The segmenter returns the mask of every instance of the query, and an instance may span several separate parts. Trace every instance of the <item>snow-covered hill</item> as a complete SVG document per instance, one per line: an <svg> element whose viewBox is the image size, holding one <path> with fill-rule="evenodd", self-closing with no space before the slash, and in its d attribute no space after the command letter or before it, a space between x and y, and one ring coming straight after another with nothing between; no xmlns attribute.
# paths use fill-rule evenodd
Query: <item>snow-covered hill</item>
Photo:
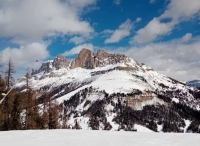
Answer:
<svg viewBox="0 0 200 146"><path fill-rule="evenodd" d="M194 80L186 82L187 85L193 87L200 88L200 80Z"/></svg>
<svg viewBox="0 0 200 146"><path fill-rule="evenodd" d="M200 140L200 135L194 134L189 134L155 133L125 132L109 131L100 131L78 130L39 130L31 131L16 131L0 132L0 141L1 145L8 146L16 145L25 146L45 146L43 145L52 146L67 146L65 145L74 146L81 146L79 145L88 146L112 146L110 145L119 146L175 146L199 146Z"/></svg>
<svg viewBox="0 0 200 146"><path fill-rule="evenodd" d="M73 67L63 67L47 72L42 71L36 74L34 74L30 80L30 86L40 94L42 99L43 92L50 92L53 96L62 106L65 119L60 121L62 123L65 121L68 128L94 129L117 130L123 129L126 130L135 130L134 125L142 125L154 131L175 132L200 132L199 124L200 126L200 94L199 90L195 89L155 71L151 68L137 62L130 58L123 55L115 54L109 54L103 51L99 51L95 54L85 48L73 61ZM26 84L25 78L16 86L22 88Z"/></svg>

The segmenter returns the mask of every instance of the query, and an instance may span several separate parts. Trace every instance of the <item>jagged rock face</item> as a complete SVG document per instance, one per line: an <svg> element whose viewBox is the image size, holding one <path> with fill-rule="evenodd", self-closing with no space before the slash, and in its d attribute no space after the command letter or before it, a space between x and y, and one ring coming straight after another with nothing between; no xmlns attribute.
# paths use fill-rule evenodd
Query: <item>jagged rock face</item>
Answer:
<svg viewBox="0 0 200 146"><path fill-rule="evenodd" d="M42 72L48 73L52 71L53 70L52 66L53 60L48 60L50 61L47 61L41 64L43 65L37 70L34 70L33 68L31 75L32 75Z"/></svg>
<svg viewBox="0 0 200 146"><path fill-rule="evenodd" d="M73 69L78 67L82 67L85 68L90 69L94 68L94 61L95 63L94 58L94 54L93 52L89 50L84 48L84 49L81 50L79 54L72 62L70 68Z"/></svg>
<svg viewBox="0 0 200 146"><path fill-rule="evenodd" d="M41 67L37 70L32 70L32 75L42 72L48 73L54 70L58 70L62 68L67 68L69 66L70 62L66 59L64 55L59 54L59 56L58 54L54 60L50 60L43 63Z"/></svg>
<svg viewBox="0 0 200 146"><path fill-rule="evenodd" d="M109 54L103 50L98 50L96 55L91 51L87 49L83 48L85 49L82 49L78 56L73 60L71 65L70 68L73 69L79 67L85 68L88 69L92 69L96 67L101 67L110 64L114 64L119 63L127 58L125 55L119 54Z"/></svg>
<svg viewBox="0 0 200 146"><path fill-rule="evenodd" d="M61 68L67 68L69 66L70 62L66 59L64 55L59 54L53 61L53 65L56 69L57 70Z"/></svg>
<svg viewBox="0 0 200 146"><path fill-rule="evenodd" d="M98 50L97 53L96 57L101 60L108 57L110 55L103 50Z"/></svg>

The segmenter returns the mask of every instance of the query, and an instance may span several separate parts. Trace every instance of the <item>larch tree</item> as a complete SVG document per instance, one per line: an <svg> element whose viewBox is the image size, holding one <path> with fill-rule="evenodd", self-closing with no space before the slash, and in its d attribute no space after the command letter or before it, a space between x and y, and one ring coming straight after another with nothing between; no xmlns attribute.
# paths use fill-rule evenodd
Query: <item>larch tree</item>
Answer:
<svg viewBox="0 0 200 146"><path fill-rule="evenodd" d="M7 91L10 89L13 84L14 79L13 76L14 72L15 74L15 70L12 60L10 59L8 63L8 66L5 72L5 79L7 87Z"/></svg>
<svg viewBox="0 0 200 146"><path fill-rule="evenodd" d="M31 77L29 73L28 73L25 75L26 79L26 96L25 94L26 102L26 106L25 110L26 110L25 123L25 127L26 131L28 129L36 129L38 128L38 124L37 124L39 116L39 111L36 99L34 92L29 86L29 80Z"/></svg>
<svg viewBox="0 0 200 146"><path fill-rule="evenodd" d="M43 118L45 127L47 127L49 129L54 129L59 128L59 122L58 124L59 114L59 107L58 103L54 100L51 99L52 95L51 97L51 94L45 93L43 97Z"/></svg>
<svg viewBox="0 0 200 146"><path fill-rule="evenodd" d="M4 119L5 115L3 114L5 114L4 109L4 105L2 104L4 103L0 104L0 131L1 131L4 124ZM1 76L0 77L0 101L4 96L3 92L4 94L6 87L6 86L5 82Z"/></svg>
<svg viewBox="0 0 200 146"><path fill-rule="evenodd" d="M4 104L4 117L3 130L9 130L10 128L10 115L13 102L12 103L13 95L10 93L11 94L7 95L2 104ZM7 68L5 72L5 78L6 88L6 92L8 92L12 86L13 85L13 81L14 81L13 75L15 72L14 66L12 60L10 59L7 65Z"/></svg>

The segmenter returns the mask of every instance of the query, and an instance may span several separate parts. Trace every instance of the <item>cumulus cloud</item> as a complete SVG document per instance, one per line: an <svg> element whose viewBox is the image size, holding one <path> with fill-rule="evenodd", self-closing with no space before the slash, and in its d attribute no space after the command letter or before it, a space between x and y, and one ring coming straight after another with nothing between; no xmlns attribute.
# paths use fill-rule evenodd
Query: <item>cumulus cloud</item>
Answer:
<svg viewBox="0 0 200 146"><path fill-rule="evenodd" d="M168 34L174 29L176 25L184 21L186 21L190 19L194 16L199 13L200 9L200 1L198 0L189 0L191 1L185 0L171 0L167 8L161 16L154 18L143 28L142 28L136 32L136 35L131 39L130 43L139 43L139 44L152 42L160 37L161 37ZM162 21L166 19L170 19L169 20L168 22L164 22Z"/></svg>
<svg viewBox="0 0 200 146"><path fill-rule="evenodd" d="M136 18L135 22L137 23L143 20L141 19L143 18L137 17L139 18Z"/></svg>
<svg viewBox="0 0 200 146"><path fill-rule="evenodd" d="M65 0L68 1L71 6L74 6L80 8L84 8L84 7L89 5L97 3L96 2L96 0ZM80 9L79 8L79 10L80 10Z"/></svg>
<svg viewBox="0 0 200 146"><path fill-rule="evenodd" d="M166 18L172 18L174 20L182 19L183 20L188 19L192 18L190 17L196 14L200 11L200 1L198 0L171 0L165 11L160 17L161 19Z"/></svg>
<svg viewBox="0 0 200 146"><path fill-rule="evenodd" d="M94 51L94 46L91 44L81 44L83 45L79 45L75 47L68 51L64 52L64 55L67 56L75 55L79 53L83 48L86 48L92 51Z"/></svg>
<svg viewBox="0 0 200 146"><path fill-rule="evenodd" d="M119 28L114 31L113 32L111 36L105 40L105 43L116 43L123 39L124 38L130 35L130 33L133 27L133 24L130 19L127 19L126 21L119 26Z"/></svg>
<svg viewBox="0 0 200 146"><path fill-rule="evenodd" d="M86 41L86 38L85 38L81 36L76 36L72 37L69 41L71 43L73 43L77 45L82 43Z"/></svg>
<svg viewBox="0 0 200 146"><path fill-rule="evenodd" d="M183 42L187 42L191 40L192 38L192 34L190 33L188 33L182 37L181 41Z"/></svg>
<svg viewBox="0 0 200 146"><path fill-rule="evenodd" d="M2 56L1 61L3 64L7 64L10 59L13 61L15 67L22 67L22 66L26 68L26 67L30 67L30 65L34 63L37 60L41 61L42 60L49 56L49 54L47 50L46 51L47 44L43 43L33 43L26 45L22 46L19 48L7 48L2 51ZM38 63L37 65L39 65Z"/></svg>
<svg viewBox="0 0 200 146"><path fill-rule="evenodd" d="M184 81L200 78L199 72L200 63L199 59L200 55L200 51L198 51L200 46L200 42L196 42L192 44L184 44L180 43L178 44L174 44L168 43L170 44L165 43L157 44L153 44L145 46L139 49L137 48L133 48L131 49L132 53L129 52L131 57L132 57L141 62L141 61L152 67L157 71L164 74L179 80Z"/></svg>
<svg viewBox="0 0 200 146"><path fill-rule="evenodd" d="M148 43L155 39L159 36L160 36L164 35L168 33L173 29L174 23L162 23L157 19L159 18L154 18L153 20L149 22L146 26L138 31L137 30L137 35L133 37L133 41L132 39L130 43L132 43L136 42L141 44L144 43Z"/></svg>
<svg viewBox="0 0 200 146"><path fill-rule="evenodd" d="M0 37L10 37L14 38L15 42L24 43L42 40L44 37L52 36L56 36L62 34L66 35L75 34L79 34L92 33L94 30L87 21L81 20L80 15L80 11L86 6L90 4L94 3L94 0L82 0L84 1L76 0L68 0L64 1L52 0L28 0L24 1L20 0L15 0L3 1L1 0L0 5L1 5L0 10Z"/></svg>
<svg viewBox="0 0 200 146"><path fill-rule="evenodd" d="M106 29L104 30L100 33L101 37L108 37L114 33L114 30Z"/></svg>

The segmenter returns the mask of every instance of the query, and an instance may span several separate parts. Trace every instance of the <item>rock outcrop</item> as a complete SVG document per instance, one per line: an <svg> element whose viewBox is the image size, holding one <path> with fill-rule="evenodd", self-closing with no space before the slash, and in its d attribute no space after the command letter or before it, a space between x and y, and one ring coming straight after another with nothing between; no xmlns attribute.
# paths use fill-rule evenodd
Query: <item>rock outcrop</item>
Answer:
<svg viewBox="0 0 200 146"><path fill-rule="evenodd" d="M61 68L67 68L69 66L70 62L66 59L64 55L58 54L60 55L55 56L57 57L53 60L53 68L54 66L56 70L60 69Z"/></svg>
<svg viewBox="0 0 200 146"><path fill-rule="evenodd" d="M66 68L69 67L70 62L66 59L64 55L59 54L59 56L58 54L54 60L50 60L43 63L41 67L37 70L32 70L32 75L42 72L47 73L49 73L54 70L58 70L62 68Z"/></svg>
<svg viewBox="0 0 200 146"><path fill-rule="evenodd" d="M96 55L91 51L87 49L86 50L85 48L81 50L77 57L73 60L71 64L70 69L75 69L73 68L81 67L85 68L90 69L94 68L95 60L94 56Z"/></svg>
<svg viewBox="0 0 200 146"><path fill-rule="evenodd" d="M110 54L106 52L103 50L98 50L96 55L91 51L85 48L81 50L77 57L73 60L71 64L70 69L74 69L75 68L80 67L88 69L92 69L96 67L101 67L110 64L114 64L119 63L127 58L125 55L119 54Z"/></svg>
<svg viewBox="0 0 200 146"><path fill-rule="evenodd" d="M111 64L116 64L126 60L127 58L128 57L122 54L110 54L106 52L103 50L98 50L96 54L89 50L90 49L83 48L78 55L72 62L70 66L70 62L66 59L64 55L57 55L55 59L53 60L47 61L43 63L41 67L37 70L33 70L32 73L32 75L36 74L40 72L49 73L53 71L54 70L58 70L62 68L66 68L69 67L70 69L74 69L79 67L87 69L92 69L96 67L100 67Z"/></svg>

